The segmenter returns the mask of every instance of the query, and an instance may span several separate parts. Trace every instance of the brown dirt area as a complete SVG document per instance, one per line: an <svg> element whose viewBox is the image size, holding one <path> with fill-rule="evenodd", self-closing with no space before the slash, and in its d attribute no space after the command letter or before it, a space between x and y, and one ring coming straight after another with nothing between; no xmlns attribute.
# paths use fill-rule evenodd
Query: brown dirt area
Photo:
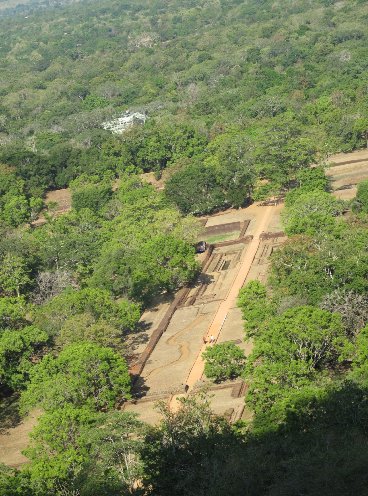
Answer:
<svg viewBox="0 0 368 496"><path fill-rule="evenodd" d="M165 188L165 183L169 178L175 171L172 169L166 169L162 171L162 175L160 179L156 179L155 177L155 173L153 172L144 173L140 175L140 176L144 182L145 181L152 185L157 191L161 191Z"/></svg>
<svg viewBox="0 0 368 496"><path fill-rule="evenodd" d="M36 424L37 420L40 415L40 411L34 411L20 423L17 425L0 432L0 463L2 463L12 467L18 468L29 460L21 453L29 445L29 435Z"/></svg>
<svg viewBox="0 0 368 496"><path fill-rule="evenodd" d="M329 159L331 166L325 173L330 177L334 196L344 200L349 200L355 197L357 189L356 185L360 182L368 179L368 149L358 151L346 154L340 154L332 156Z"/></svg>
<svg viewBox="0 0 368 496"><path fill-rule="evenodd" d="M45 204L48 205L51 203L56 203L57 205L53 211L53 215L57 217L66 213L71 210L71 204L72 200L71 196L71 192L69 188L66 188L48 192L45 199ZM40 217L31 224L35 227L45 224L46 220L43 214L41 213Z"/></svg>

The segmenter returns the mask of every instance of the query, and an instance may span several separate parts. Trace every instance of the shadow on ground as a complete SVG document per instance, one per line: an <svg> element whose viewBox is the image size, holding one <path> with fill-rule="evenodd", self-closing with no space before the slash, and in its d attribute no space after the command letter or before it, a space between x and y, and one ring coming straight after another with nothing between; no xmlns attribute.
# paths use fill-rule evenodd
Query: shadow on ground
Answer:
<svg viewBox="0 0 368 496"><path fill-rule="evenodd" d="M16 427L21 422L21 418L19 414L18 403L20 398L16 395L10 395L10 392L1 391L0 394L3 393L3 397L0 396L0 435L10 428Z"/></svg>
<svg viewBox="0 0 368 496"><path fill-rule="evenodd" d="M132 383L133 384L132 388L132 392L133 398L137 399L141 398L145 396L149 390L150 389L146 386L144 378L140 376L136 377L132 377Z"/></svg>
<svg viewBox="0 0 368 496"><path fill-rule="evenodd" d="M147 449L145 462L152 470L146 482L153 490L152 494L163 496L237 496L241 495L248 496L359 496L368 494L368 389L351 382L344 382L327 391L302 394L298 393L298 401L289 401L289 407L280 408L277 412L271 411L255 418L254 431L245 435L224 429L221 433L216 428L205 431L194 424L188 428L183 424L171 429L168 437L153 434Z"/></svg>

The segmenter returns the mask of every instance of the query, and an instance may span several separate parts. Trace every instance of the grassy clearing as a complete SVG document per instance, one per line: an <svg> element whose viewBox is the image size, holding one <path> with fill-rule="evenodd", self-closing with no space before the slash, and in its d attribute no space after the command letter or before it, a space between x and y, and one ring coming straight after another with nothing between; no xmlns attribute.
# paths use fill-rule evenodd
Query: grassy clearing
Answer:
<svg viewBox="0 0 368 496"><path fill-rule="evenodd" d="M208 243L211 244L221 242L223 241L234 240L238 238L240 234L240 231L232 231L234 232L217 234L210 236L202 238Z"/></svg>

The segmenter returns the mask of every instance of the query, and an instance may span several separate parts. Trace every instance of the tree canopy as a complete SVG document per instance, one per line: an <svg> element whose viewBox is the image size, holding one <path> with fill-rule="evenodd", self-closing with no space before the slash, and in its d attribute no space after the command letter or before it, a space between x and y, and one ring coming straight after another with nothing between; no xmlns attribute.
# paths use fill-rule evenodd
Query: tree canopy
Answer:
<svg viewBox="0 0 368 496"><path fill-rule="evenodd" d="M85 405L96 411L111 408L120 402L130 397L130 379L126 363L123 358L109 348L101 347L91 342L84 342L71 345L63 349L56 358L48 354L30 371L30 382L27 388L22 394L21 402L23 411L28 411L36 405L40 405L44 410L52 410L67 403L76 407Z"/></svg>

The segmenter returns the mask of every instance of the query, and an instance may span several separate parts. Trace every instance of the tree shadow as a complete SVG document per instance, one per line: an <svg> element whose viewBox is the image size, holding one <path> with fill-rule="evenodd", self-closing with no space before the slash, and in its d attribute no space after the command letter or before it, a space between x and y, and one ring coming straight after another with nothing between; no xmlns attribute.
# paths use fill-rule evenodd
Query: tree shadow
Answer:
<svg viewBox="0 0 368 496"><path fill-rule="evenodd" d="M261 432L252 436L247 443L247 452L251 451L254 455L255 467L260 483L259 487L253 487L249 494L266 494L270 496L319 495L343 496L368 494L368 474L367 470L368 456L368 389L351 382L345 382L336 388L327 392L303 398L290 407L282 424L274 431L270 430L271 419L267 413L254 419L255 433Z"/></svg>
<svg viewBox="0 0 368 496"><path fill-rule="evenodd" d="M129 332L127 335L129 353L134 355L134 351L140 346L149 342L150 337L148 333L153 324L143 321L138 323L134 331Z"/></svg>
<svg viewBox="0 0 368 496"><path fill-rule="evenodd" d="M207 285L214 281L214 276L206 273L201 273L191 286L195 288L200 286Z"/></svg>
<svg viewBox="0 0 368 496"><path fill-rule="evenodd" d="M2 434L9 429L17 426L21 421L21 417L19 413L19 396L15 394L10 394L10 392L1 390L0 409L0 434Z"/></svg>
<svg viewBox="0 0 368 496"><path fill-rule="evenodd" d="M178 439L174 451L171 443L166 446L160 443L154 448L146 450L148 469L151 463L155 475L147 480L154 489L152 494L184 496L323 496L352 496L368 494L368 389L351 382L345 382L328 391L316 390L290 405L281 421L277 422L277 413L269 411L255 417L253 429L247 433L225 430L217 433L215 429L197 433L195 425L189 430L178 426L170 433ZM156 431L148 440L153 444L161 439Z"/></svg>
<svg viewBox="0 0 368 496"><path fill-rule="evenodd" d="M137 400L146 396L149 390L145 383L145 379L141 376L140 375L138 376L133 376L132 379L132 392L133 402Z"/></svg>

